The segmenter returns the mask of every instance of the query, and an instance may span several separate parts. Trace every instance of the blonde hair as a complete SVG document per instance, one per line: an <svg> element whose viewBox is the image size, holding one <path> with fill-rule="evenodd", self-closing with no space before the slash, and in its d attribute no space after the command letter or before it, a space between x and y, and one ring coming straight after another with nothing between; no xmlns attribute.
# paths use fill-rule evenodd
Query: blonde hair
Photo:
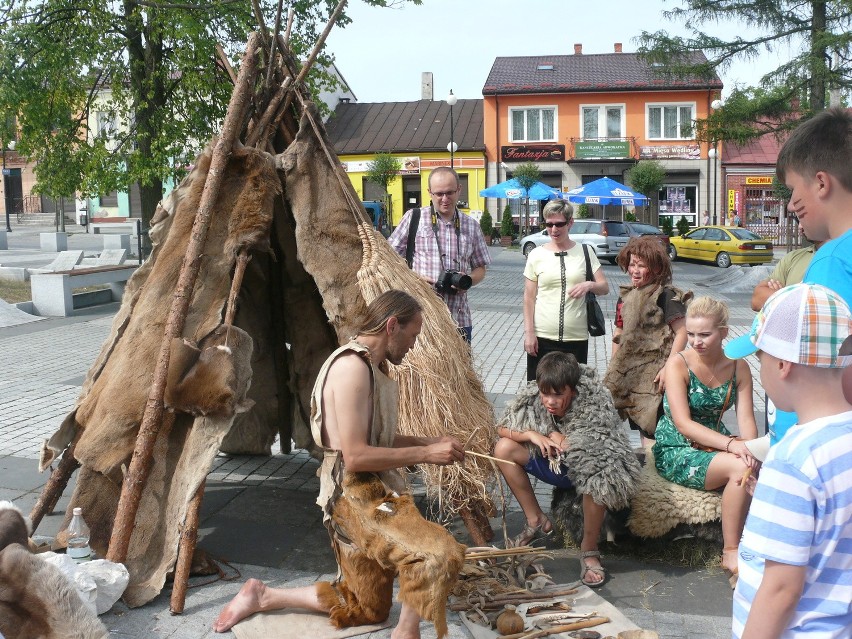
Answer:
<svg viewBox="0 0 852 639"><path fill-rule="evenodd" d="M728 326L729 316L729 310L726 304L723 302L708 296L702 296L694 299L688 306L686 313L686 318L695 317L699 317L708 318L714 321L716 328L724 328Z"/></svg>

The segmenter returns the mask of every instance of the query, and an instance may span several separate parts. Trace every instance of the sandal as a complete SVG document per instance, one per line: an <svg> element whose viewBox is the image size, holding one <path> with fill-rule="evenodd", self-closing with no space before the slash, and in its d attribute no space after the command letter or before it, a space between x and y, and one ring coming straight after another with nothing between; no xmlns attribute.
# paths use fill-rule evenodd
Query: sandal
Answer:
<svg viewBox="0 0 852 639"><path fill-rule="evenodd" d="M734 590L737 584L738 578L738 568L734 568L733 571L723 567L723 570L726 574L728 576L728 580L732 590ZM724 559L724 553L732 551L738 551L738 545L733 547L724 547L722 556Z"/></svg>
<svg viewBox="0 0 852 639"><path fill-rule="evenodd" d="M597 550L591 550L589 551L582 551L580 557L580 582L590 588L596 588L602 586L606 580L606 569L602 566L590 566L585 560L592 557L600 559L602 554ZM594 582L586 580L586 573L590 571L602 577L600 581Z"/></svg>
<svg viewBox="0 0 852 639"><path fill-rule="evenodd" d="M554 533L554 528L548 517L545 517L544 521L540 525L533 527L526 523L520 534L510 540L511 547L517 547L526 546L537 539L542 539L550 536ZM543 526L550 524L550 530L545 531Z"/></svg>

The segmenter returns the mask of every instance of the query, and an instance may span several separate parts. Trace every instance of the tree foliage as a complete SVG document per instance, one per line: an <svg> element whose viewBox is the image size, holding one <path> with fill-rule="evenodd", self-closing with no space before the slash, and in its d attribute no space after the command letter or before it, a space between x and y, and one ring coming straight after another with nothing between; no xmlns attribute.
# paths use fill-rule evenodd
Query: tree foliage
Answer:
<svg viewBox="0 0 852 639"><path fill-rule="evenodd" d="M541 171L535 163L531 162L527 162L519 165L512 171L512 176L523 188L527 190L533 186L537 182L541 180Z"/></svg>
<svg viewBox="0 0 852 639"><path fill-rule="evenodd" d="M679 7L663 12L664 17L689 29L692 33L686 37L671 35L667 31L643 32L639 39L639 51L649 63L660 63L665 73L677 76L696 75L709 78L736 62L747 63L765 52L793 51L791 59L763 76L760 87L736 87L721 109L715 110L708 119L697 121L697 138L704 141L731 140L742 143L767 132L780 132L791 129L801 120L826 107L827 90L833 87L844 93L852 87L852 61L850 57L852 0L682 0ZM726 20L756 29L760 35L745 37L740 30L725 38L711 35L700 28L720 20ZM692 53L703 50L708 61L697 63Z"/></svg>
<svg viewBox="0 0 852 639"><path fill-rule="evenodd" d="M512 213L510 205L506 204L503 211L500 226L501 235L505 237L512 237L514 233L514 225Z"/></svg>
<svg viewBox="0 0 852 639"><path fill-rule="evenodd" d="M400 160L389 153L381 152L376 154L373 160L367 163L367 178L372 182L381 186L387 195L389 185L397 178L402 167Z"/></svg>
<svg viewBox="0 0 852 639"><path fill-rule="evenodd" d="M484 210L481 217L479 222L480 226L482 232L485 237L490 237L492 232L493 227L493 223L492 218L488 210Z"/></svg>
<svg viewBox="0 0 852 639"><path fill-rule="evenodd" d="M220 44L233 66L241 56L249 33L258 28L258 19L274 26L277 4L276 0L257 0L262 16L256 16L250 2L231 0L179 3L146 0L17 0L0 9L0 128L0 139L9 139L16 128L19 152L35 164L36 190L50 196L95 195L128 189L133 182L140 185L143 219L149 220L162 195L164 179L179 180L222 123L232 87L228 74L216 51ZM336 0L299 0L288 4L296 11L289 43L296 57L306 58L336 5ZM307 84L315 91L331 84L331 77L320 70L331 63L331 57L322 54ZM364 0L370 4L384 6L421 0ZM339 27L351 22L343 13L338 20Z"/></svg>
<svg viewBox="0 0 852 639"><path fill-rule="evenodd" d="M665 168L656 160L644 160L639 162L628 170L626 177L627 184L649 198L648 203L652 208L652 212L658 204L659 192L665 182L666 174Z"/></svg>

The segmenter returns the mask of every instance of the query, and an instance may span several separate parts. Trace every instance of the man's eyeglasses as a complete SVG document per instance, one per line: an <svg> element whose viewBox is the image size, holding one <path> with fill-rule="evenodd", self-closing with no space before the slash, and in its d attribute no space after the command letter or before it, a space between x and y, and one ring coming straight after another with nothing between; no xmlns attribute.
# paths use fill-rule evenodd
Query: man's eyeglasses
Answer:
<svg viewBox="0 0 852 639"><path fill-rule="evenodd" d="M565 227L568 223L567 221L562 221L560 222L545 222L545 227L547 228L551 228L555 227L557 228L561 228Z"/></svg>
<svg viewBox="0 0 852 639"><path fill-rule="evenodd" d="M435 192L430 192L431 195L437 199L440 199L444 197L450 197L456 194L459 190L451 190L453 191Z"/></svg>

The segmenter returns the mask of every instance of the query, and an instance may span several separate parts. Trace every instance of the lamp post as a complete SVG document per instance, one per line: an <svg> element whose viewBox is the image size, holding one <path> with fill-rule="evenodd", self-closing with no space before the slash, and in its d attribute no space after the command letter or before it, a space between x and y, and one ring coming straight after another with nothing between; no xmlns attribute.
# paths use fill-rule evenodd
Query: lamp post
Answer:
<svg viewBox="0 0 852 639"><path fill-rule="evenodd" d="M6 232L12 232L10 221L10 200L8 190L8 176L7 172L9 171L6 167L6 152L7 148L11 151L15 150L16 143L14 139L6 143L3 144L2 153L2 175L3 179L4 201L6 228Z"/></svg>
<svg viewBox="0 0 852 639"><path fill-rule="evenodd" d="M717 157L716 142L714 142L712 147L708 152L708 156L712 162L713 168L711 185L712 193L712 224L717 225L716 192L718 190L717 169Z"/></svg>
<svg viewBox="0 0 852 639"><path fill-rule="evenodd" d="M712 142L712 147L708 152L708 156L711 160L713 164L713 187L712 202L713 212L712 216L714 225L717 224L718 211L716 198L718 189L718 177L717 148L718 140L714 139ZM715 98L710 104L711 109L716 111L722 108L723 104L721 99Z"/></svg>
<svg viewBox="0 0 852 639"><path fill-rule="evenodd" d="M454 126L453 107L457 102L457 98L453 93L452 88L447 96L446 101L449 106L450 130L450 141L447 146L450 156L451 168L454 168L454 154L458 147L454 140Z"/></svg>

